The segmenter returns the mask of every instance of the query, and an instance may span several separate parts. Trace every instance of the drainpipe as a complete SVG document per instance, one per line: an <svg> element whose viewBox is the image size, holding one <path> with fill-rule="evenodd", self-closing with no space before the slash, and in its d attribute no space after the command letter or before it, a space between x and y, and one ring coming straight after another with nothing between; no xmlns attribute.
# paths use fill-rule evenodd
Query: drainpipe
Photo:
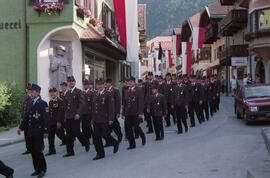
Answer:
<svg viewBox="0 0 270 178"><path fill-rule="evenodd" d="M27 84L27 81L28 83L27 78L27 31L26 16L26 11L27 5L25 4L27 4L26 0L24 0L24 84L26 88Z"/></svg>

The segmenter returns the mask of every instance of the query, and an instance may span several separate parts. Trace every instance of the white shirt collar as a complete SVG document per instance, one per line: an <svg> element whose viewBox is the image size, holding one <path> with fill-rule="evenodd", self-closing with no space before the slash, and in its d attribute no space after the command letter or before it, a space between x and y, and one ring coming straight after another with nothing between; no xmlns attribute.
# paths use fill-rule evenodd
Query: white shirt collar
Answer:
<svg viewBox="0 0 270 178"><path fill-rule="evenodd" d="M73 92L76 87L75 86L71 89L71 93L73 93Z"/></svg>
<svg viewBox="0 0 270 178"><path fill-rule="evenodd" d="M100 95L104 93L103 92L106 90L104 89L100 91L99 92Z"/></svg>
<svg viewBox="0 0 270 178"><path fill-rule="evenodd" d="M40 97L39 96L34 99L33 100L33 106L35 104Z"/></svg>

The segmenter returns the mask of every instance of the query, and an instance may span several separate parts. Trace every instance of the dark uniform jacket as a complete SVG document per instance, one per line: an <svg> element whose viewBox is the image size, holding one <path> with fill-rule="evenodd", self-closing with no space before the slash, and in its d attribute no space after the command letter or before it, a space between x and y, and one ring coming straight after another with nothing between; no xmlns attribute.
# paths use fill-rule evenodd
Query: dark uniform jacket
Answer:
<svg viewBox="0 0 270 178"><path fill-rule="evenodd" d="M65 119L74 119L75 115L77 114L82 115L82 109L80 108L84 107L84 98L83 94L81 90L77 88L74 88L74 91L70 90L66 93L65 100Z"/></svg>
<svg viewBox="0 0 270 178"><path fill-rule="evenodd" d="M202 100L202 96L203 94L201 88L201 84L197 83L196 82L194 86L194 84L191 84L191 98L193 102L198 103Z"/></svg>
<svg viewBox="0 0 270 178"><path fill-rule="evenodd" d="M209 82L208 86L209 84L209 97L212 101L214 96L215 98L216 96L216 92L217 94L216 89L216 84L215 86L214 82Z"/></svg>
<svg viewBox="0 0 270 178"><path fill-rule="evenodd" d="M144 87L145 91L144 89L144 95L146 104L150 104L148 102L150 97L152 96L152 89L154 85L158 84L158 82L154 80L147 82L144 83Z"/></svg>
<svg viewBox="0 0 270 178"><path fill-rule="evenodd" d="M104 89L102 92L96 91L93 93L92 112L92 121L95 123L107 123L110 121L114 121L115 115L115 110L114 97L111 95L112 94Z"/></svg>
<svg viewBox="0 0 270 178"><path fill-rule="evenodd" d="M94 90L90 90L90 89L86 91L85 91L81 94L83 94L83 101L84 99L83 105L84 106L80 107L78 113L80 113L82 115L87 115L91 114L92 108L91 110L92 104L92 99L94 92Z"/></svg>
<svg viewBox="0 0 270 178"><path fill-rule="evenodd" d="M28 136L32 137L33 136L40 136L44 134L48 134L49 132L49 111L48 104L39 97L35 103L34 105L32 101L28 103L27 110L27 111L23 120L19 127L21 130L28 129Z"/></svg>
<svg viewBox="0 0 270 178"><path fill-rule="evenodd" d="M164 85L163 89L163 93L165 97L168 104L171 104L172 103L172 99L173 89L174 84L171 82L167 83L167 81Z"/></svg>
<svg viewBox="0 0 270 178"><path fill-rule="evenodd" d="M21 120L23 120L27 111L27 107L29 103L30 101L31 103L31 97L28 95L26 95L23 102L21 114Z"/></svg>
<svg viewBox="0 0 270 178"><path fill-rule="evenodd" d="M125 97L124 96L126 92L126 89L127 91L129 87L125 85L125 86L122 87L122 106L124 102L123 101Z"/></svg>
<svg viewBox="0 0 270 178"><path fill-rule="evenodd" d="M165 83L161 82L159 83L158 84L158 92L162 94L164 94L164 84Z"/></svg>
<svg viewBox="0 0 270 178"><path fill-rule="evenodd" d="M110 92L114 99L115 111L115 115L120 114L121 106L121 98L119 90L115 88L112 87L107 90Z"/></svg>
<svg viewBox="0 0 270 178"><path fill-rule="evenodd" d="M189 100L188 96L189 98L187 87L185 84L179 84L175 85L173 89L172 100L172 105L176 107L177 106L185 106L189 104Z"/></svg>
<svg viewBox="0 0 270 178"><path fill-rule="evenodd" d="M50 121L50 125L56 125L57 122L59 122L63 123L64 107L64 103L62 99L58 97L53 100L50 100L49 103L49 107Z"/></svg>
<svg viewBox="0 0 270 178"><path fill-rule="evenodd" d="M219 96L221 91L221 84L220 80L218 80L214 82L216 89L216 96Z"/></svg>
<svg viewBox="0 0 270 178"><path fill-rule="evenodd" d="M143 91L138 87L134 87L132 88L128 88L130 89L126 90L125 97L123 101L123 115L126 116L133 116L142 115L144 110L144 98Z"/></svg>
<svg viewBox="0 0 270 178"><path fill-rule="evenodd" d="M155 94L157 95L152 95L150 98L150 103L149 101L148 109L149 109L152 116L155 117L161 117L167 115L167 103L164 95L163 95L159 93Z"/></svg>
<svg viewBox="0 0 270 178"><path fill-rule="evenodd" d="M209 92L210 94L209 89L209 84L208 86L205 82L205 84L201 84L202 95L201 99L203 99L201 100L205 102L209 101L209 94L210 96Z"/></svg>

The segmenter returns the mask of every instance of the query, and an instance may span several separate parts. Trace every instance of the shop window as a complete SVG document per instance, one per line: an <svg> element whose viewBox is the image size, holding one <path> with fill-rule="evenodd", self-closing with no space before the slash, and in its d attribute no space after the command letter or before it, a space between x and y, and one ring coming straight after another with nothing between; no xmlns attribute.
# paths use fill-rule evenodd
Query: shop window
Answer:
<svg viewBox="0 0 270 178"><path fill-rule="evenodd" d="M250 17L250 23L251 21L250 30L251 32L255 32L256 30L269 29L270 27L270 9L264 9L262 10L256 11L251 14Z"/></svg>

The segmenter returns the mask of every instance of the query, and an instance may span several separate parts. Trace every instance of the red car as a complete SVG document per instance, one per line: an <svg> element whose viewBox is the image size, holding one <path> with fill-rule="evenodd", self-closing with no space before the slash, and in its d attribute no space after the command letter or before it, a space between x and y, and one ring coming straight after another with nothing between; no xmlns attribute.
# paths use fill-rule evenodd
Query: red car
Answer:
<svg viewBox="0 0 270 178"><path fill-rule="evenodd" d="M237 118L241 118L245 120L246 124L248 124L253 121L270 121L270 84L252 84L240 88L236 93L234 106L235 108L235 113L237 114Z"/></svg>

